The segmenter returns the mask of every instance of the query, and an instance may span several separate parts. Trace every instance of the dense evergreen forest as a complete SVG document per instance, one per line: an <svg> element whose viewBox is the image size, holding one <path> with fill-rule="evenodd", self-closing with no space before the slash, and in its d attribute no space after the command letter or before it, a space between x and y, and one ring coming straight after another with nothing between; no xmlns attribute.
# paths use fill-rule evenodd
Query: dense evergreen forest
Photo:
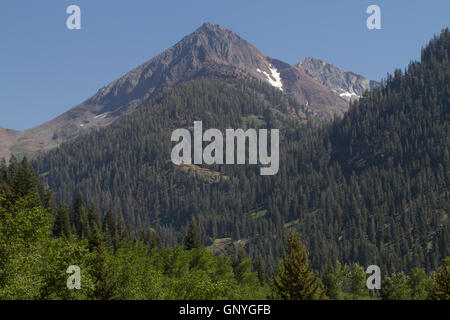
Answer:
<svg viewBox="0 0 450 320"><path fill-rule="evenodd" d="M450 257L439 269L428 276L423 269L413 269L408 276L401 272L385 278L380 292L369 291L365 288L366 278L364 267L357 265L329 265L322 279L310 267L308 254L297 233L291 233L288 239L287 247L274 276L268 278L261 263L250 261L242 249L234 255L228 254L215 255L208 249L201 245L195 220L190 221L183 245L163 248L159 237L150 229L140 230L134 237L123 221L115 219L109 210L102 220L94 205L86 206L82 196L78 195L73 205L69 207L62 203L56 206L51 192L46 190L25 158L20 164L13 158L8 167L4 161L0 165L0 299L224 299L450 299ZM71 290L66 286L69 275L66 271L73 264L81 269L80 288Z"/></svg>

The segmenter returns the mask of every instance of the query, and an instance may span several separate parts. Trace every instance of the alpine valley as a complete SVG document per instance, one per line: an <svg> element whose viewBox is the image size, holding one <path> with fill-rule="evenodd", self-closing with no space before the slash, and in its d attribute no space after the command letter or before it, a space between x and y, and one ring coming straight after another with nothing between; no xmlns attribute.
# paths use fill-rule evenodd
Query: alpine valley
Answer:
<svg viewBox="0 0 450 320"><path fill-rule="evenodd" d="M52 230L58 234L71 233L95 242L90 235L94 230L87 211L99 211L101 221L109 221L105 231L110 242L118 241L125 228L133 240L144 239L146 244L173 247L183 242L194 224L200 243L216 255L230 252L240 263L246 255L253 260L252 270L257 271L261 282L276 271L290 231L298 231L308 253L311 266L323 276L329 274L329 266L378 265L386 276L421 268L428 273L439 268L449 254L450 100L449 30L444 30L422 50L421 61L411 62L406 71L396 70L380 83L314 58L309 58L292 65L266 55L231 31L207 22L172 47L99 90L95 95L55 119L30 130L18 131L0 128L0 155L18 166L22 157L27 156L39 177L52 191L56 203L68 205L62 209L47 202L56 222ZM228 128L279 129L279 170L275 176L261 176L257 165L174 165L171 160L171 133L178 128L193 130L194 121L202 121L203 128L216 128L223 132ZM164 275L177 266L169 264L160 271ZM3 176L8 177L8 166L3 163ZM41 190L41 200L50 198ZM168 253L165 259L170 262L174 256Z"/></svg>

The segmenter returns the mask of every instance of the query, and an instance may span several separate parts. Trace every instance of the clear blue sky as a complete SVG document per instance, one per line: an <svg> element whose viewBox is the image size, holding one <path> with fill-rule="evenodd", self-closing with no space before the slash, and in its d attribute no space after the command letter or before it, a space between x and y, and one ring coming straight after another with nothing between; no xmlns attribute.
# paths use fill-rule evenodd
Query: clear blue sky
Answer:
<svg viewBox="0 0 450 320"><path fill-rule="evenodd" d="M207 20L234 31L266 54L292 64L300 61L307 56L313 56L328 61L345 70L351 70L378 81L396 68L405 68L409 62L420 57L420 49L436 34L450 23L450 0L444 0L339 0L270 0L189 0L172 1L122 0L0 0L0 126L15 129L26 129L47 121L75 106L92 95L100 88L179 41L182 37L192 32ZM66 28L66 8L72 4L80 5L82 13L82 30L72 32ZM382 11L382 30L369 31L366 27L366 8L372 4L378 4Z"/></svg>

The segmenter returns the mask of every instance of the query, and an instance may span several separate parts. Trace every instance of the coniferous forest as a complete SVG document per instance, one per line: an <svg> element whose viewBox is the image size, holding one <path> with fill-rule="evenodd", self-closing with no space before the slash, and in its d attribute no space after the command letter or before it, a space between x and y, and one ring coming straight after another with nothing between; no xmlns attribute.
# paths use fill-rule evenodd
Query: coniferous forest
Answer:
<svg viewBox="0 0 450 320"><path fill-rule="evenodd" d="M190 221L183 243L176 246L164 246L153 229L144 229L134 234L125 224L123 219L117 220L110 211L105 212L103 222L94 204L87 205L79 193L73 206L69 207L64 204L56 205L51 192L45 188L26 159L20 162L13 159L7 167L4 161L0 166L1 180L0 213L0 299L92 299L96 300L117 299L290 299L298 300L323 299L444 299L449 300L448 288L450 268L449 258L434 272L427 274L423 268L413 268L409 274L401 272L384 278L382 290L377 292L367 290L365 268L357 264L329 264L321 277L311 266L307 252L298 233L292 232L287 239L287 246L276 272L270 277L266 272L262 261L249 259L244 250L225 254L216 254L201 244L195 220ZM67 267L75 263L82 271L82 285L79 290L66 290Z"/></svg>
<svg viewBox="0 0 450 320"><path fill-rule="evenodd" d="M405 299L449 299L450 267L449 249L450 109L450 31L446 29L423 49L420 62L411 62L407 70L397 70L386 78L380 87L366 92L360 100L353 102L345 115L326 122L269 85L247 77L199 78L166 90L123 119L107 127L81 136L31 160L13 158L0 166L0 299ZM177 128L192 128L195 120L203 120L203 128L280 128L280 169L276 176L261 176L257 165L175 165L171 163L171 132ZM66 289L67 266L76 264L83 270L82 289L71 291ZM367 290L365 269L370 265L379 265L383 276L381 290Z"/></svg>

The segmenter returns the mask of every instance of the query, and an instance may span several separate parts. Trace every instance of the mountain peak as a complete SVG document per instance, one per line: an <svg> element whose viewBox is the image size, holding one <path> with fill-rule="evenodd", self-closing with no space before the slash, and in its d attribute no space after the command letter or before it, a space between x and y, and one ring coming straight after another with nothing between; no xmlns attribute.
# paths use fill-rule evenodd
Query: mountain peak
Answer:
<svg viewBox="0 0 450 320"><path fill-rule="evenodd" d="M199 30L225 30L224 28L217 24L213 24L207 21L208 22L203 23L198 29Z"/></svg>
<svg viewBox="0 0 450 320"><path fill-rule="evenodd" d="M217 24L213 24L209 22L205 22L205 23L192 33L184 38L179 44L184 44L189 45L215 47L218 43L221 47L226 46L253 46L242 38L232 31L224 28Z"/></svg>
<svg viewBox="0 0 450 320"><path fill-rule="evenodd" d="M347 100L351 100L358 99L366 91L378 86L378 83L353 72L346 72L327 62L313 57L308 57L296 65L296 66L301 69L309 76L318 82L327 87Z"/></svg>
<svg viewBox="0 0 450 320"><path fill-rule="evenodd" d="M313 57L310 56L306 58L301 62L298 64L309 63L317 63L326 64L328 63L320 59Z"/></svg>
<svg viewBox="0 0 450 320"><path fill-rule="evenodd" d="M217 24L213 24L209 22L205 22L197 29L190 35L186 36L189 37L195 35L203 34L209 37L221 37L226 36L224 37L231 35L231 34L238 38L240 37L230 30L226 29L221 26Z"/></svg>

